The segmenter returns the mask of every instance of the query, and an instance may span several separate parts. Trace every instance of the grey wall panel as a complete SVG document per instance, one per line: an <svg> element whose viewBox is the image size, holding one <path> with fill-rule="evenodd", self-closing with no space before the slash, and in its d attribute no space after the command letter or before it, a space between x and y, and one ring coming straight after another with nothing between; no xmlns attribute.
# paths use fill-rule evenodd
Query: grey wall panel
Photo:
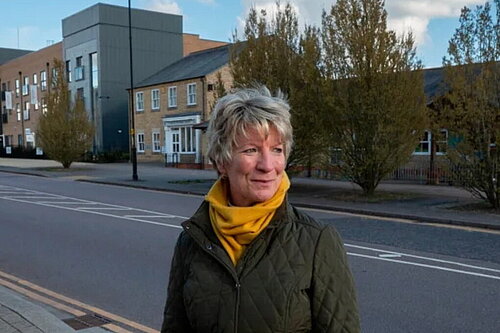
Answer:
<svg viewBox="0 0 500 333"><path fill-rule="evenodd" d="M81 56L85 69L84 80L71 82L70 87L74 93L79 88L84 88L85 102L90 112L91 101L90 96L90 71L89 54L97 52L99 60L99 87L97 105L97 109L94 113L95 118L97 147L98 151L114 149L128 150L128 95L127 90L130 86L129 65L129 44L128 11L126 7L120 7L111 5L97 4L63 20L63 49L65 60L70 60L74 68L77 57ZM182 17L177 15L173 15L141 10L132 10L132 37L134 68L134 83L140 82L182 57L183 48Z"/></svg>

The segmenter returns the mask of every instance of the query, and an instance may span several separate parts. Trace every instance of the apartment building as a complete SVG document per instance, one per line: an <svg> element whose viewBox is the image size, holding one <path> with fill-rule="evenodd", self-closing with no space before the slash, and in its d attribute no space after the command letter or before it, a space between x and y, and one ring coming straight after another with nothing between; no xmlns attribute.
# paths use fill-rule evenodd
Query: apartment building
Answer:
<svg viewBox="0 0 500 333"><path fill-rule="evenodd" d="M52 64L54 59L61 59L62 51L62 43L57 43L35 52L25 52L0 65L0 84L2 95L0 103L2 128L1 137L3 140L3 146L8 147L36 147L36 131L38 119L42 113L46 111L46 100L45 95L50 89L50 78L52 74Z"/></svg>
<svg viewBox="0 0 500 333"><path fill-rule="evenodd" d="M209 118L215 95L215 86L218 80L218 72L225 87L229 90L232 85L232 79L229 68L229 52L230 44L220 47L194 52L139 83L134 90L135 102L134 111L138 160L143 161L151 160L165 161L167 165L177 165L195 167L209 167L209 163L205 156L206 146L206 139L203 133L206 122Z"/></svg>
<svg viewBox="0 0 500 333"><path fill-rule="evenodd" d="M128 151L129 141L129 96L127 91L130 87L128 8L99 3L62 19L62 41L38 51L20 50L0 48L0 84L2 96L0 103L1 118L0 135L0 145L4 150L19 146L28 147L36 147L36 125L40 114L44 108L44 95L50 88L51 67L54 59L62 60L66 67L66 75L72 95L83 98L86 109L96 129L92 149L93 153L117 150ZM183 34L182 29L182 16L137 9L131 9L133 66L134 86L190 53L227 44L228 43L203 39L197 34Z"/></svg>

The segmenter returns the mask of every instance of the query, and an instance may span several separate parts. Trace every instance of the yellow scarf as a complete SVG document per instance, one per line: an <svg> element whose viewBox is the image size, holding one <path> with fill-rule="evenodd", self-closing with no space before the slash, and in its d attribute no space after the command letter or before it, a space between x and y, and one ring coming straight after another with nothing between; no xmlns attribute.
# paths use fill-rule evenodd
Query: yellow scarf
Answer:
<svg viewBox="0 0 500 333"><path fill-rule="evenodd" d="M281 205L290 186L290 182L286 173L284 171L281 183L273 197L266 201L249 207L245 207L229 206L229 201L227 187L219 178L208 193L205 198L210 204L209 212L212 226L215 233L233 262L235 266L246 248L251 242L256 237L266 228L274 215L277 208Z"/></svg>

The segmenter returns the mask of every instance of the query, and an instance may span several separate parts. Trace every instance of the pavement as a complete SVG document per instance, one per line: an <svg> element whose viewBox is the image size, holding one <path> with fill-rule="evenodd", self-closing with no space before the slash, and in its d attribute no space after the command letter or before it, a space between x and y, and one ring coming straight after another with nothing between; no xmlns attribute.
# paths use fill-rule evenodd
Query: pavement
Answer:
<svg viewBox="0 0 500 333"><path fill-rule="evenodd" d="M297 207L313 208L364 215L407 220L418 223L430 223L471 228L471 230L484 229L495 231L500 231L500 213L478 208L482 201L474 197L468 192L460 188L447 185L427 185L398 182L383 182L378 186L376 199L361 199L357 193L361 192L358 186L346 181L334 181L316 178L292 177L292 186L289 192L289 201ZM128 163L73 163L70 169L63 169L56 161L0 158L0 172L20 174L106 184L180 193L187 193L205 195L217 177L215 170L202 170L167 168L161 163L156 162L138 163L138 181L132 180L132 165ZM47 306L38 305L12 290L0 286L0 333L21 332L75 332L62 321L62 315L55 316ZM107 332L103 327L93 327L78 331L88 333Z"/></svg>

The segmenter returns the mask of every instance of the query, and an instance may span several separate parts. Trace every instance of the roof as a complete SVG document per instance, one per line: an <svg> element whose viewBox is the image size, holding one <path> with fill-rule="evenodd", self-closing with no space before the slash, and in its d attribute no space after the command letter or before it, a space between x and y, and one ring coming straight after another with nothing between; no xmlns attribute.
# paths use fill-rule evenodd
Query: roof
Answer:
<svg viewBox="0 0 500 333"><path fill-rule="evenodd" d="M144 87L164 83L184 80L206 76L229 62L229 45L222 46L192 53L168 66L144 80L138 83L135 87Z"/></svg>
<svg viewBox="0 0 500 333"><path fill-rule="evenodd" d="M7 48L0 48L0 65L14 59L22 56L29 53L33 52L34 51L28 50L15 49Z"/></svg>
<svg viewBox="0 0 500 333"><path fill-rule="evenodd" d="M424 69L424 91L426 96L428 100L432 100L436 97L443 96L445 93L444 77L443 68L439 66L439 68Z"/></svg>

